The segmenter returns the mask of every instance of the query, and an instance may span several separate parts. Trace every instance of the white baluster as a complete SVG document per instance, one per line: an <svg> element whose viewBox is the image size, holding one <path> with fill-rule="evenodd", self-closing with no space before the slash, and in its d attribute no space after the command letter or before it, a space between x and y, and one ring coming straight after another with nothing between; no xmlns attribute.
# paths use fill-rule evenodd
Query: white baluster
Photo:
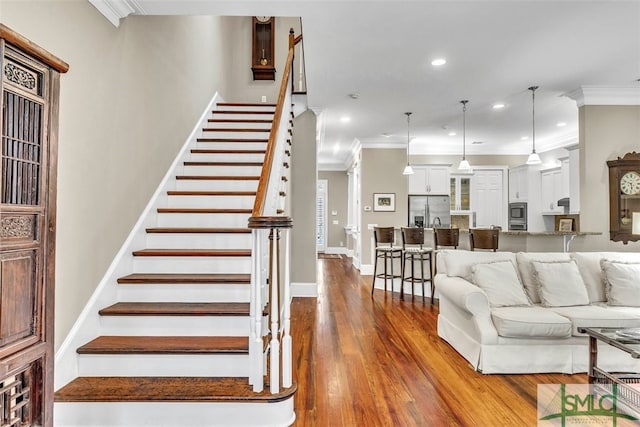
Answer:
<svg viewBox="0 0 640 427"><path fill-rule="evenodd" d="M289 229L284 229L285 237L284 241L285 247L284 283L284 291L283 300L284 310L283 314L284 332L282 342L283 353L282 358L282 377L283 387L288 388L292 386L292 339L290 333L290 310L291 298L290 275L291 242Z"/></svg>
<svg viewBox="0 0 640 427"><path fill-rule="evenodd" d="M279 280L278 249L279 231L272 229L271 236L271 250L272 258L270 279L271 297L271 330L270 353L270 391L273 395L279 392L280 360L280 351L278 338L279 324L279 304L278 296Z"/></svg>

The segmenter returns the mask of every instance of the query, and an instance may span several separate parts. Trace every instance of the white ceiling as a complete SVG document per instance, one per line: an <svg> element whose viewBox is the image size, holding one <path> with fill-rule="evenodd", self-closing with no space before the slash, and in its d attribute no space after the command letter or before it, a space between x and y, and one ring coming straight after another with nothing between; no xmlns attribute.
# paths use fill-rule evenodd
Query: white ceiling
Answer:
<svg viewBox="0 0 640 427"><path fill-rule="evenodd" d="M365 147L406 147L407 137L406 111L411 111L411 153L462 154L462 110L460 100L467 99L467 154L526 154L531 151L532 118L530 86L536 84L536 149L540 152L577 142L578 109L574 100L562 95L584 85L640 85L636 80L640 78L640 1L454 1L397 1L289 0L285 1L213 0L124 0L137 14L185 14L302 16L309 106L319 114L322 138L318 155L319 162L323 168L344 168L352 146L358 141ZM445 57L448 63L438 69L429 63L437 57ZM497 102L505 103L505 109L495 110L491 106ZM346 125L339 120L343 115L352 118ZM456 136L447 136L450 131L458 132ZM565 122L566 126L558 127L557 122ZM348 94L358 94L353 100Z"/></svg>

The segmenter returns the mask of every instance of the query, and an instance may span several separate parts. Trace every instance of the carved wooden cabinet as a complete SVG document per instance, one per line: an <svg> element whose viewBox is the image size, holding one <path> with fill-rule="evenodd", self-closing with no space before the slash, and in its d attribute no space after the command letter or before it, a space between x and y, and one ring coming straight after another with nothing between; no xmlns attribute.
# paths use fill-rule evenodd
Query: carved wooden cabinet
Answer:
<svg viewBox="0 0 640 427"><path fill-rule="evenodd" d="M1 142L0 161L0 426L53 426L53 381L54 287L56 205L56 177L59 76L69 68L66 64L0 23L0 53L2 110L0 117Z"/></svg>
<svg viewBox="0 0 640 427"><path fill-rule="evenodd" d="M252 71L254 80L275 80L275 18L268 16L257 16L252 18Z"/></svg>

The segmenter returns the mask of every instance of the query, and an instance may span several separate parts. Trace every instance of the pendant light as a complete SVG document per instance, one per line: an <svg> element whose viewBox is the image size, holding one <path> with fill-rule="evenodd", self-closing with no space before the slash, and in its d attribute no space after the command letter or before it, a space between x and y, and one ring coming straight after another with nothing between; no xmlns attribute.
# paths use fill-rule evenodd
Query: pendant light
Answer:
<svg viewBox="0 0 640 427"><path fill-rule="evenodd" d="M414 172L410 164L409 159L409 155L410 133L410 117L412 113L410 112L404 112L407 117L407 164L405 168L404 167L403 175L412 175Z"/></svg>
<svg viewBox="0 0 640 427"><path fill-rule="evenodd" d="M466 100L459 101L463 106L463 150L463 154L462 159L458 167L459 170L466 171L471 171L471 167L469 163L466 159L466 104L470 101Z"/></svg>
<svg viewBox="0 0 640 427"><path fill-rule="evenodd" d="M538 89L538 86L532 86L527 89L530 90L532 94L532 151L527 160L525 164L532 165L536 165L541 164L541 160L539 156L536 152L535 145L535 90Z"/></svg>

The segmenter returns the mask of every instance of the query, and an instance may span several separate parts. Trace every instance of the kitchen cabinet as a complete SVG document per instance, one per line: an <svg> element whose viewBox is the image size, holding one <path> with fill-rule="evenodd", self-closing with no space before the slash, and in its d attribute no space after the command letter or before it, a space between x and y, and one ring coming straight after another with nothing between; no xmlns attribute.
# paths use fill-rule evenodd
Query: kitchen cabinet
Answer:
<svg viewBox="0 0 640 427"><path fill-rule="evenodd" d="M450 184L449 179L449 171L450 167L447 165L412 165L414 171L414 175L409 175L408 192L410 194L449 195L449 188Z"/></svg>
<svg viewBox="0 0 640 427"><path fill-rule="evenodd" d="M471 183L473 174L452 174L450 177L450 197L451 211L469 211L471 208Z"/></svg>
<svg viewBox="0 0 640 427"><path fill-rule="evenodd" d="M525 165L509 169L509 202L524 202L528 201L529 192L528 191L529 182L528 178L529 168Z"/></svg>
<svg viewBox="0 0 640 427"><path fill-rule="evenodd" d="M486 228L493 226L507 227L506 200L504 196L504 178L506 171L505 169L478 169L474 169L474 174L472 184L472 200L471 209L475 212L476 218L476 226Z"/></svg>
<svg viewBox="0 0 640 427"><path fill-rule="evenodd" d="M557 205L557 201L562 198L568 196L568 194L564 194L563 184L564 180L562 168L556 168L548 170L542 171L540 175L541 179L541 207L543 215L547 215L564 214L564 208Z"/></svg>

